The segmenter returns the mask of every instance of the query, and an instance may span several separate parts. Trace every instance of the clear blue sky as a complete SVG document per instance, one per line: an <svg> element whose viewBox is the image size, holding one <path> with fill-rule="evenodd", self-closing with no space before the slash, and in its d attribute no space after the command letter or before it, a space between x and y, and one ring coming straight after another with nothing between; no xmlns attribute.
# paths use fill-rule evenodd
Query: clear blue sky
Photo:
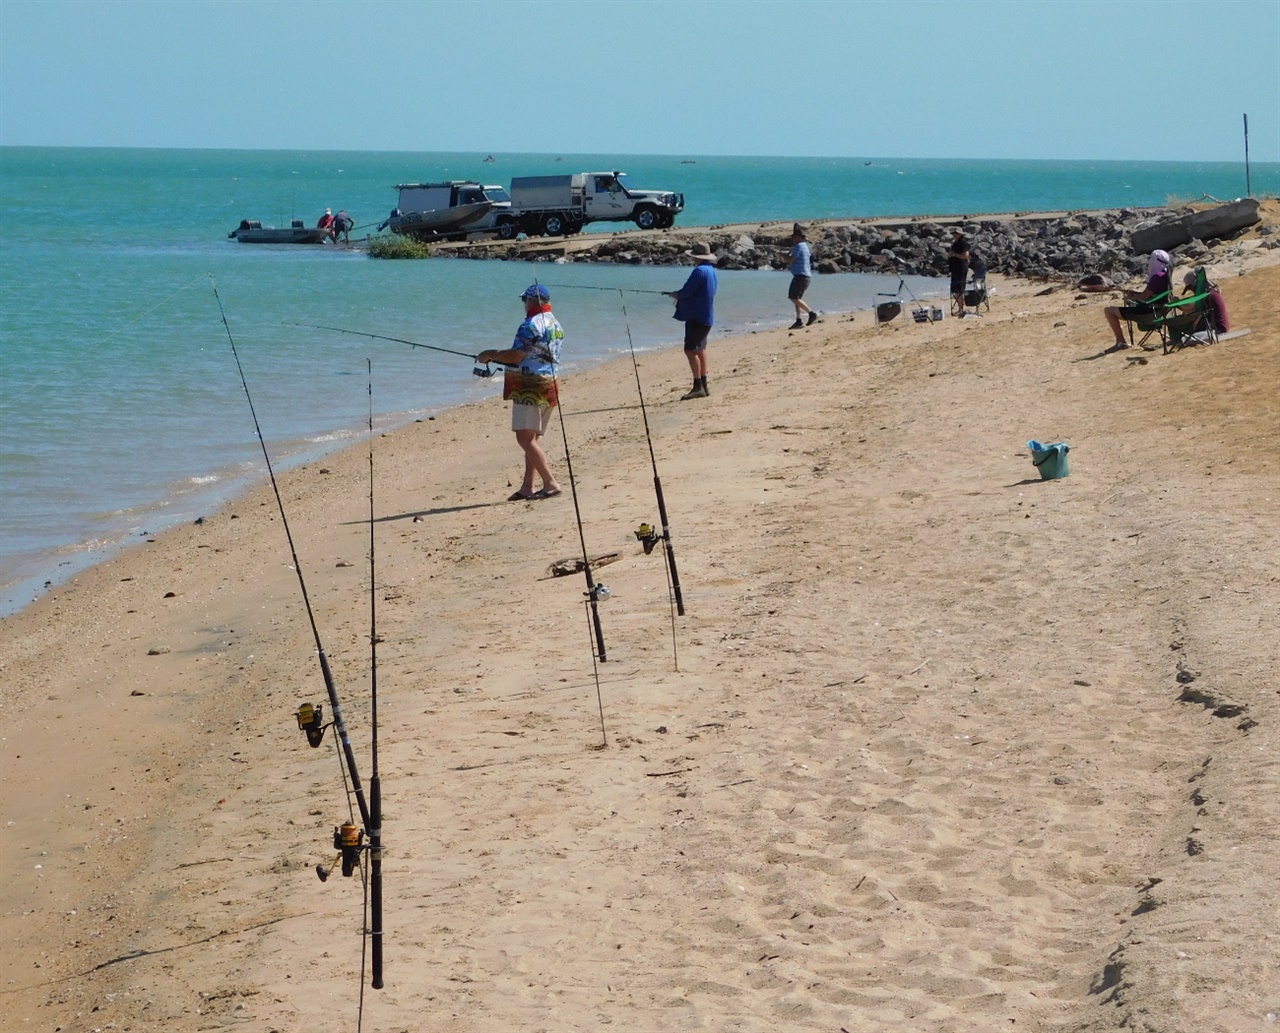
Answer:
<svg viewBox="0 0 1280 1033"><path fill-rule="evenodd" d="M0 0L0 145L37 145L651 154L1233 160L1242 158L1242 113L1249 115L1252 158L1280 162L1280 0L842 2L807 0L647 0L432 2L369 0L165 0Z"/></svg>

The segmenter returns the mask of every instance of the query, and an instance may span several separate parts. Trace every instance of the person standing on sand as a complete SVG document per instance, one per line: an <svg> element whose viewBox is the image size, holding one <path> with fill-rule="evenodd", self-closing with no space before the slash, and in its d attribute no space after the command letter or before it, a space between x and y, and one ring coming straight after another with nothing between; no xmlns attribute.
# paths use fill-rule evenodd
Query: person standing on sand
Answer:
<svg viewBox="0 0 1280 1033"><path fill-rule="evenodd" d="M969 245L962 228L958 227L953 230L953 240L949 249L947 259L950 278L950 292L952 300L951 310L953 315L963 319L965 315L965 292L970 258Z"/></svg>
<svg viewBox="0 0 1280 1033"><path fill-rule="evenodd" d="M337 237L333 229L334 223L334 218L330 208L326 208L324 213L320 218L316 224L317 228L328 230L331 238Z"/></svg>
<svg viewBox="0 0 1280 1033"><path fill-rule="evenodd" d="M518 327L512 347L504 350L484 350L476 358L485 363L495 362L506 366L503 398L512 401L512 427L525 458L524 478L520 487L507 501L515 501L551 498L562 494L562 489L551 471L540 441L550 422L552 410L558 403L556 373L564 332L552 312L549 293L545 287L536 283L525 290L521 296L525 309L525 319ZM534 492L535 474L541 478L542 488Z"/></svg>
<svg viewBox="0 0 1280 1033"><path fill-rule="evenodd" d="M804 302L804 292L809 290L809 280L813 278L813 256L809 249L809 241L805 237L804 226L794 222L791 226L791 287L787 289L787 297L796 308L796 322L791 324L791 330L799 330L818 322L818 314ZM807 311L810 316L807 324L804 318Z"/></svg>
<svg viewBox="0 0 1280 1033"><path fill-rule="evenodd" d="M796 222L793 226L790 270L792 275L788 296L795 308L796 319L789 329L799 329L816 322L820 316L808 304L803 301L803 297L811 281L812 269L811 253L804 227ZM807 312L807 323L804 317Z"/></svg>
<svg viewBox="0 0 1280 1033"><path fill-rule="evenodd" d="M666 293L675 300L674 318L685 323L684 351L693 375L693 388L682 396L682 400L709 397L709 390L707 380L707 340L714 321L714 300L718 286L715 268L716 257L706 242L696 242L687 254L694 258L695 265L685 283L679 290Z"/></svg>

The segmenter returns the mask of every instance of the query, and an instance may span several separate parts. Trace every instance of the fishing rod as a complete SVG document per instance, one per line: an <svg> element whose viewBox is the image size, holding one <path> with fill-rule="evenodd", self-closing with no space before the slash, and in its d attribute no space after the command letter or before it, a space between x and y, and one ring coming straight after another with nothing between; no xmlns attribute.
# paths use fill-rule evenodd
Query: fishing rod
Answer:
<svg viewBox="0 0 1280 1033"><path fill-rule="evenodd" d="M478 355L444 347L420 343L407 339L336 327L298 322L284 324L294 326L319 329L408 345L414 347L469 358L475 362L479 362ZM479 366L473 367L473 375L486 378L493 376L495 372L489 368L490 363L485 363L483 370Z"/></svg>
<svg viewBox="0 0 1280 1033"><path fill-rule="evenodd" d="M655 493L661 524L660 536L647 524L641 524L635 535L643 545L646 555L650 553L659 539L663 543L667 566L669 587L677 615L684 616L685 610L661 481L657 466L635 350L624 299L620 291L620 305L624 319L646 439L651 461ZM673 658L678 671L678 656L676 652L675 614L672 615Z"/></svg>
<svg viewBox="0 0 1280 1033"><path fill-rule="evenodd" d="M210 273L209 279L241 381L272 486L308 617L331 710L333 726L341 745L340 757L345 763L343 770L344 783L350 778L348 793L349 821L334 829L334 847L339 854L327 870L322 864L315 867L321 882L326 881L332 869L341 860L343 877L350 877L358 866L363 870L361 859L364 833L380 827L374 823L369 804L366 800L332 673L320 636L278 484L238 352L215 281ZM323 707L308 702L300 705L296 715L299 728L304 732L311 747L318 748L321 744L326 726L323 721ZM355 825L349 802L354 792L364 829ZM381 988L382 983L380 970L374 988Z"/></svg>
<svg viewBox="0 0 1280 1033"><path fill-rule="evenodd" d="M670 292L647 289L608 287L584 285L550 284L543 284L549 288L554 287L558 289L572 289L606 291L624 291L633 293L663 295L670 296Z"/></svg>
<svg viewBox="0 0 1280 1033"><path fill-rule="evenodd" d="M581 550L586 588L585 599L589 630L589 636L594 634L595 650L592 655L593 668L602 736L602 748L608 745L603 709L602 695L597 661L607 663L607 655L599 613L599 603L609 597L610 593L607 586L595 582L587 549L576 482L568 440L564 409L559 403L559 387L557 365L553 358L551 376L565 452L566 466ZM535 279L534 287L545 287Z"/></svg>
<svg viewBox="0 0 1280 1033"><path fill-rule="evenodd" d="M373 384L371 360L367 359L368 379L369 479L369 560L370 592L371 722L370 818L368 826L370 870L369 927L372 960L371 985L373 989L383 989L383 947L382 816L380 778L378 758L377 662L376 581L375 553ZM361 994L363 999L363 979Z"/></svg>

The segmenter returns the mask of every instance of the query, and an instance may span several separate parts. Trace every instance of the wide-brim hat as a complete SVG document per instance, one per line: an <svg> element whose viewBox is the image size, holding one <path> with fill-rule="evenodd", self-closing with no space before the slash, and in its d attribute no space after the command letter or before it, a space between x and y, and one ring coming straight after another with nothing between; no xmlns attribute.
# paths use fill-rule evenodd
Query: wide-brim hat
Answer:
<svg viewBox="0 0 1280 1033"><path fill-rule="evenodd" d="M700 262L704 261L713 263L717 261L717 257L706 242L699 241L694 243L691 248L682 254L691 257Z"/></svg>
<svg viewBox="0 0 1280 1033"><path fill-rule="evenodd" d="M536 301L544 303L550 301L550 294L546 287L540 284L533 284L526 289L521 295L521 300L528 301Z"/></svg>

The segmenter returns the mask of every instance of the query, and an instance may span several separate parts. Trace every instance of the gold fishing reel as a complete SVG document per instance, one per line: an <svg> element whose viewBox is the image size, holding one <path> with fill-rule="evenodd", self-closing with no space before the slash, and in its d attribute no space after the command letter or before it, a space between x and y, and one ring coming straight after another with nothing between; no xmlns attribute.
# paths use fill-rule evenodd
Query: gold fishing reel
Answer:
<svg viewBox="0 0 1280 1033"><path fill-rule="evenodd" d="M296 715L299 728L305 732L309 744L313 749L320 746L323 738L325 727L323 720L323 705L314 705L308 702L300 705Z"/></svg>
<svg viewBox="0 0 1280 1033"><path fill-rule="evenodd" d="M342 875L349 878L360 864L360 856L363 849L364 830L349 822L334 828L333 845L338 852L333 861L327 868L323 865L316 865L316 873L321 882L325 882L335 867L341 862Z"/></svg>
<svg viewBox="0 0 1280 1033"><path fill-rule="evenodd" d="M662 539L661 533L653 526L647 523L641 523L638 529L634 532L637 539L643 546L645 554L649 555Z"/></svg>

